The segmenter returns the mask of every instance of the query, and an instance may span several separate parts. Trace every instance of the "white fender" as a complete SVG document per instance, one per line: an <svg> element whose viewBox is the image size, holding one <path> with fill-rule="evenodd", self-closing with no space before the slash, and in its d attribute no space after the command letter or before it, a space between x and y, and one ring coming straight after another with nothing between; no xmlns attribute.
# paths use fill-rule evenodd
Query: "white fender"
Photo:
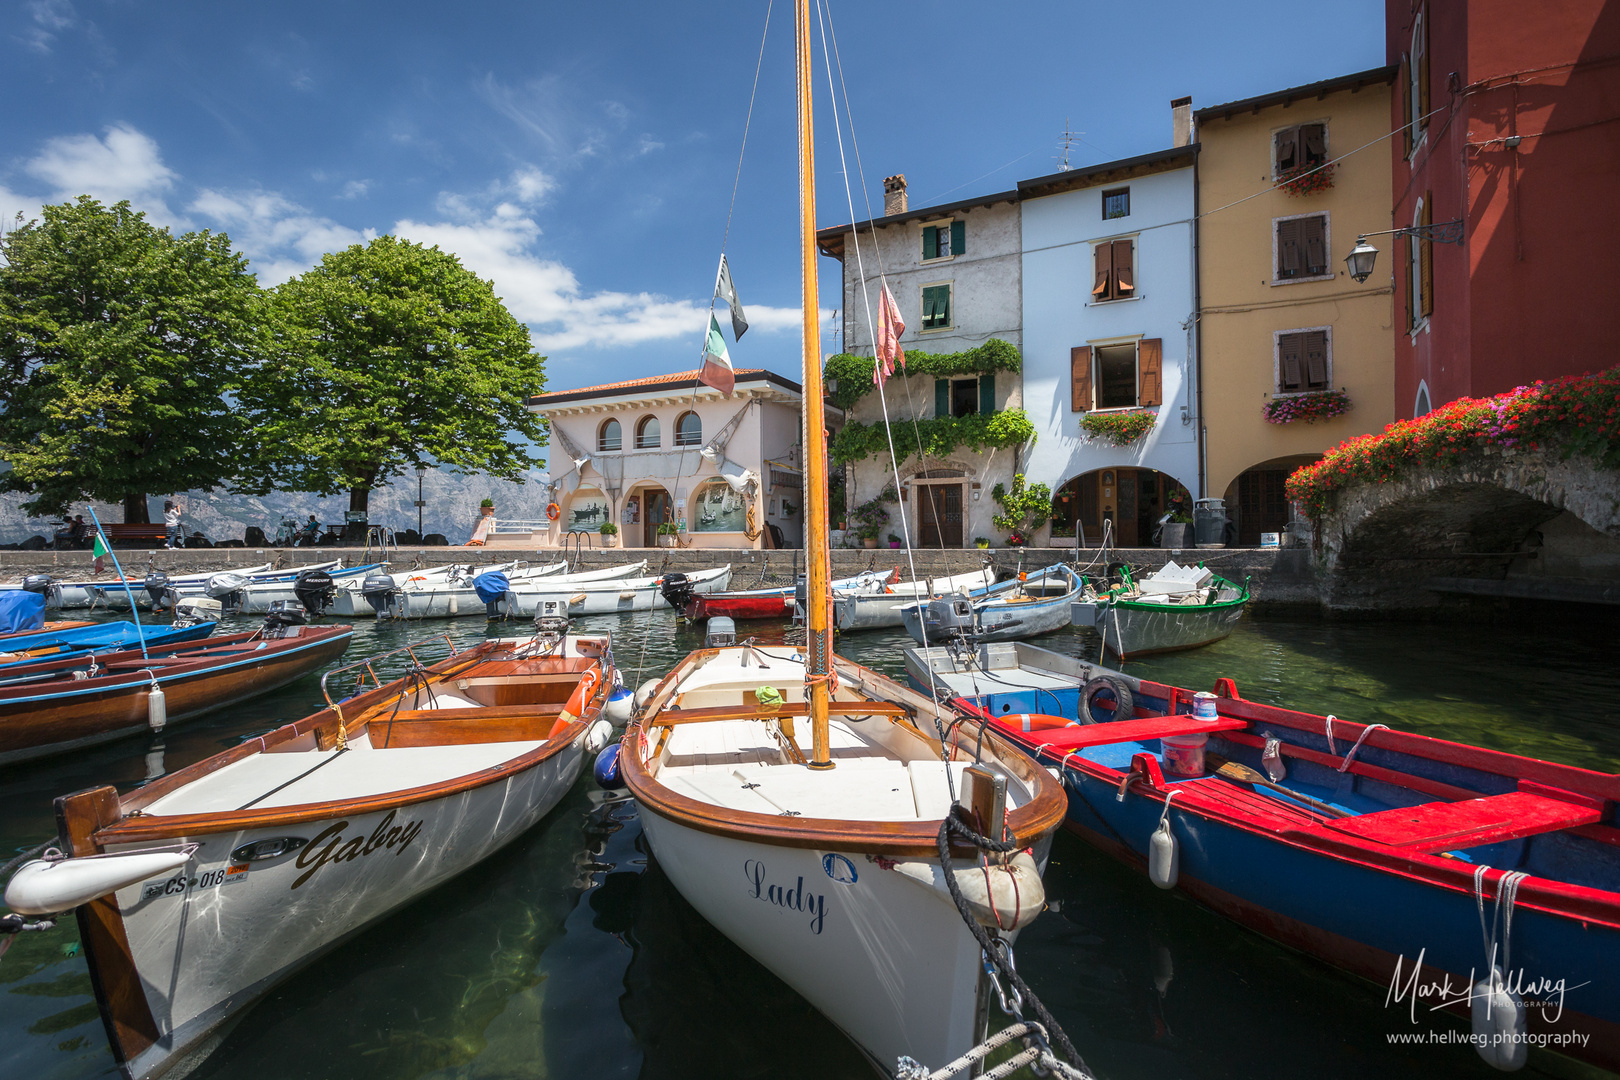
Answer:
<svg viewBox="0 0 1620 1080"><path fill-rule="evenodd" d="M1493 965L1488 978L1475 983L1471 997L1472 1031L1477 1052L1492 1067L1501 1071L1517 1071L1526 1064L1527 1054L1525 1010L1521 1002L1514 999L1506 988L1501 969Z"/></svg>
<svg viewBox="0 0 1620 1080"><path fill-rule="evenodd" d="M165 876L186 865L192 855L187 850L69 858L56 861L32 860L17 870L5 888L4 901L14 912L26 915L48 915L69 910L117 890L150 878Z"/></svg>
<svg viewBox="0 0 1620 1080"><path fill-rule="evenodd" d="M1150 838L1149 851L1149 875L1152 882L1162 889L1173 889L1177 883L1179 868L1179 855L1177 842L1167 820L1163 820Z"/></svg>
<svg viewBox="0 0 1620 1080"><path fill-rule="evenodd" d="M592 755L598 754L612 739L612 726L608 721L600 719L591 725L585 734L584 741L586 751Z"/></svg>
<svg viewBox="0 0 1620 1080"><path fill-rule="evenodd" d="M652 695L660 680L655 678L647 680L635 691L634 708L643 708Z"/></svg>
<svg viewBox="0 0 1620 1080"><path fill-rule="evenodd" d="M1005 866L992 859L988 873L977 860L952 860L952 874L978 922L987 927L1011 930L1024 926L1045 908L1045 893L1035 861L1028 852L1019 852ZM947 903L953 903L942 869L937 860L902 860L893 865L895 871L939 893Z"/></svg>

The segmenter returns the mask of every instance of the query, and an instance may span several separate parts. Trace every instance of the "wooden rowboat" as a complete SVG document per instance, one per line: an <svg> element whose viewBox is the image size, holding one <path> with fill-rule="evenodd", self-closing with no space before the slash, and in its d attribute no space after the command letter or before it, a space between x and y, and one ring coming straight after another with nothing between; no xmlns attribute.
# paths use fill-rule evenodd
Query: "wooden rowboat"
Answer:
<svg viewBox="0 0 1620 1080"><path fill-rule="evenodd" d="M907 672L924 684L929 663L939 693L964 695L955 702L1062 771L1069 798L1067 826L1103 851L1143 867L1162 818L1176 840L1177 870L1171 883L1208 907L1267 936L1373 981L1402 1029L1442 1005L1475 1019L1474 1035L1495 1038L1493 1064L1515 1068L1530 1041L1617 1071L1620 1060L1620 776L1244 700L1231 679L1216 682L1213 719L1193 717L1193 692L1085 664L1032 646L981 647L975 671L945 650L907 650ZM1184 778L1173 769L1186 753L1164 739L1203 737L1207 772ZM1486 977L1500 967L1508 999L1480 1027ZM1481 923L1495 917L1495 954L1482 942ZM1130 716L1112 719L1122 698L1131 702Z"/></svg>
<svg viewBox="0 0 1620 1080"><path fill-rule="evenodd" d="M612 683L607 637L543 636L519 641L491 640L426 667L417 660L421 644L397 650L412 672L121 796L108 786L57 799L63 857L21 866L5 890L13 911L42 915L75 907L89 970L112 1050L124 1076L140 1080L191 1067L217 1043L219 1034L277 983L370 924L494 853L539 821L573 785L585 756L607 742L609 726L598 718ZM390 653L341 668L373 677ZM588 683L578 716L566 712L565 703Z"/></svg>
<svg viewBox="0 0 1620 1080"><path fill-rule="evenodd" d="M343 654L352 638L352 626L342 625L326 627L294 626L271 632L285 635L271 638L264 629L216 638L149 646L145 655L137 648L96 655L83 653L0 667L0 765L29 760L93 745L145 731L154 725L183 721L278 688L316 670ZM162 688L163 709L155 714L150 700L154 686Z"/></svg>

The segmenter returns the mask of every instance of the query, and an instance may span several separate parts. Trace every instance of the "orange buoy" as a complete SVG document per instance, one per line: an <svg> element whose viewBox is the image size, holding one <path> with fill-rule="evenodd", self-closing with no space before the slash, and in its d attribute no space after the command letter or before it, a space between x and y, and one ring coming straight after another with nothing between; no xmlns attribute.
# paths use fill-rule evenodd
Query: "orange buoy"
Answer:
<svg viewBox="0 0 1620 1080"><path fill-rule="evenodd" d="M546 512L548 519L554 522L558 520L561 512L558 504L554 502L547 505Z"/></svg>
<svg viewBox="0 0 1620 1080"><path fill-rule="evenodd" d="M1080 726L1077 721L1058 716L1046 714L1017 714L997 718L1011 726L1016 723L1023 732L1075 726Z"/></svg>
<svg viewBox="0 0 1620 1080"><path fill-rule="evenodd" d="M560 722L564 724L570 723L581 716L601 680L601 671L600 664L594 664L584 672L560 715Z"/></svg>

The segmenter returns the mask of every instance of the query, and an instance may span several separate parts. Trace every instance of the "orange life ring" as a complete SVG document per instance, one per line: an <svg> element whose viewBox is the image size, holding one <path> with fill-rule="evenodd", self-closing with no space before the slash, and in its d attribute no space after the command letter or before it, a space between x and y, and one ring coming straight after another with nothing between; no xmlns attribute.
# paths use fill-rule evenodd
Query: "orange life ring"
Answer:
<svg viewBox="0 0 1620 1080"><path fill-rule="evenodd" d="M584 672L560 715L560 722L564 724L570 723L581 716L601 680L601 664L594 664Z"/></svg>
<svg viewBox="0 0 1620 1080"><path fill-rule="evenodd" d="M560 518L561 510L557 503L553 502L547 505L546 512L548 519L554 522Z"/></svg>
<svg viewBox="0 0 1620 1080"><path fill-rule="evenodd" d="M1043 714L1012 714L1002 716L997 718L1000 722L1025 732L1076 726L1080 726L1077 721L1058 716Z"/></svg>

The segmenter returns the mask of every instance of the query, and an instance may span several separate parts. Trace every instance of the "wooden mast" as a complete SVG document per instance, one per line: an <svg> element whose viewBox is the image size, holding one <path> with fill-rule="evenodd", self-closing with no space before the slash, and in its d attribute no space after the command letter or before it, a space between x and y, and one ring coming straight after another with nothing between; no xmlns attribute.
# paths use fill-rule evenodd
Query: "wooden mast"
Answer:
<svg viewBox="0 0 1620 1080"><path fill-rule="evenodd" d="M832 669L829 583L828 516L828 474L820 348L815 225L815 177L813 156L812 65L808 0L795 0L797 100L798 123L803 337L803 427L807 572L806 605L806 651L807 699L813 746L809 768L832 769L829 746L828 705L828 676Z"/></svg>

